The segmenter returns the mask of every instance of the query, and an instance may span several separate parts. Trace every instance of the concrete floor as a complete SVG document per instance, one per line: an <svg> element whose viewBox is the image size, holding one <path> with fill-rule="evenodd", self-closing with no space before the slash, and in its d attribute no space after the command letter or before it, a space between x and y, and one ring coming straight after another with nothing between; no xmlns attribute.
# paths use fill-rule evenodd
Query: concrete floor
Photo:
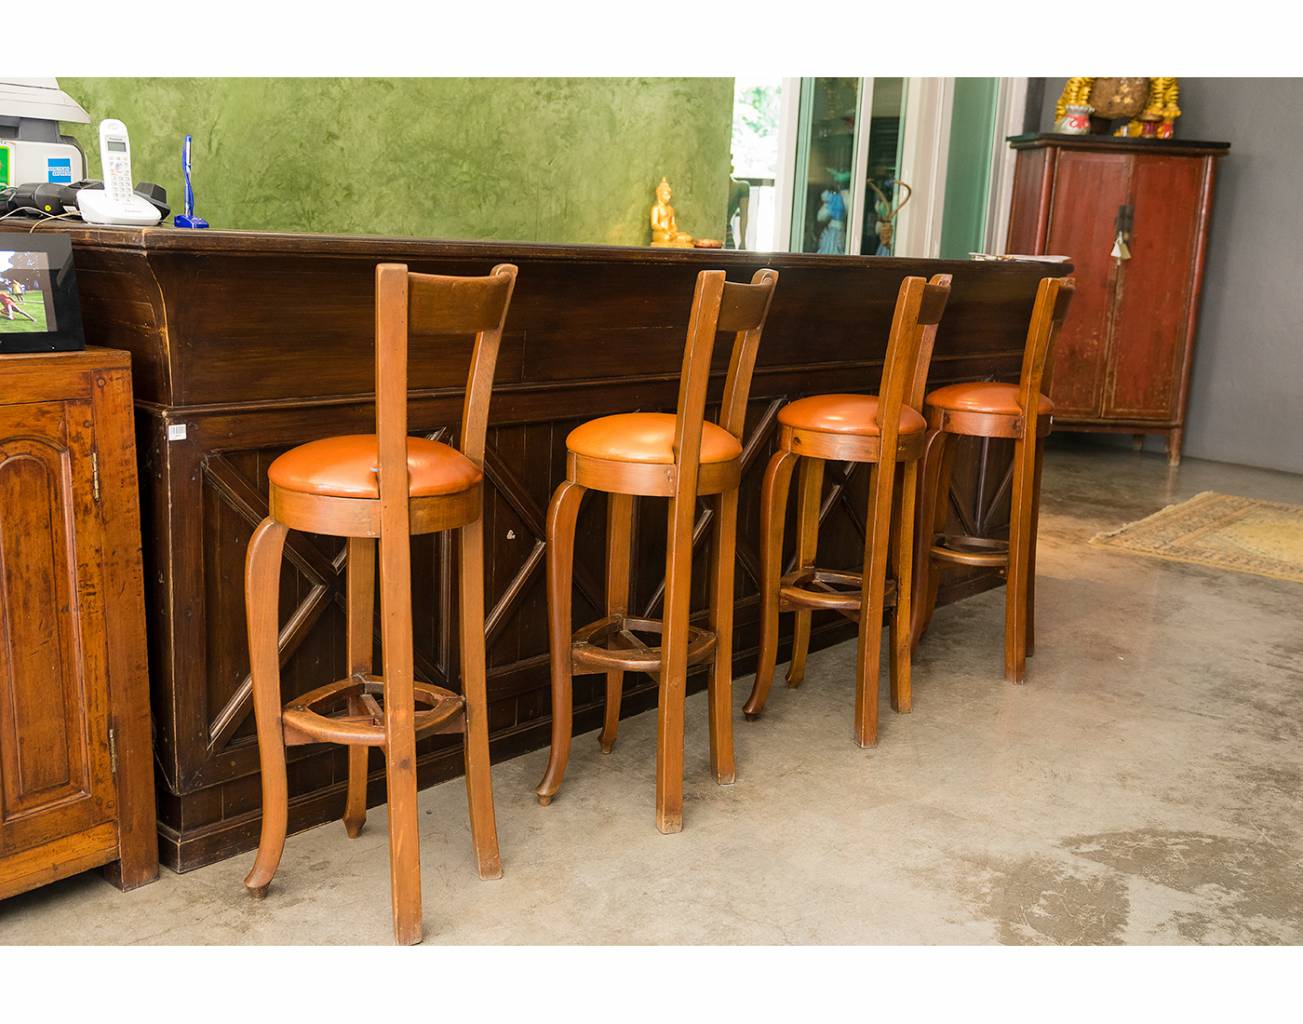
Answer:
<svg viewBox="0 0 1303 1024"><path fill-rule="evenodd" d="M764 720L737 723L738 784L722 789L708 780L703 697L689 700L685 832L668 838L655 832L652 813L654 715L628 720L613 754L600 756L594 733L578 738L565 787L552 807L537 807L531 793L546 760L542 750L497 766L494 773L505 877L482 883L474 874L460 781L421 793L426 943L1303 943L1303 586L1088 547L1089 537L1206 489L1303 503L1303 478L1191 460L1170 473L1163 457L1079 445L1051 451L1045 475L1038 595L1038 651L1022 688L1001 681L1002 590L939 611L915 661L914 714L898 717L885 708L877 749L860 751L850 739L854 646L848 643L812 656L806 684L795 692L776 684ZM240 885L251 854L122 895L91 873L0 903L0 943L387 943L391 940L384 808L355 842L334 824L291 838L270 896L255 903ZM746 677L735 688L739 706L751 688Z"/></svg>

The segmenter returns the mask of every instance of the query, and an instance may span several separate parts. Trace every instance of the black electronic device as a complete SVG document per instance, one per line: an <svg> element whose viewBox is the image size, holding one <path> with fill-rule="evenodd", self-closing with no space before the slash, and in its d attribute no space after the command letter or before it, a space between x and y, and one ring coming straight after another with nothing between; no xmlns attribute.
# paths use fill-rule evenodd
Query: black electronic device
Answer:
<svg viewBox="0 0 1303 1024"><path fill-rule="evenodd" d="M29 216L56 215L76 211L76 193L85 188L103 188L102 182L95 180L83 180L68 185L53 183L25 183L0 190L0 215L20 212Z"/></svg>
<svg viewBox="0 0 1303 1024"><path fill-rule="evenodd" d="M25 183L0 190L0 216L12 213L33 216L54 216L78 212L78 193L84 190L104 190L103 180L87 179L67 185L52 183ZM171 215L166 190L160 185L150 182L140 182L133 191L160 212L161 219Z"/></svg>
<svg viewBox="0 0 1303 1024"><path fill-rule="evenodd" d="M0 232L0 354L83 350L85 343L70 239L59 235L11 231Z"/></svg>
<svg viewBox="0 0 1303 1024"><path fill-rule="evenodd" d="M134 193L144 199L160 211L161 217L165 220L171 213L165 188L158 184L150 182L142 182L135 185Z"/></svg>

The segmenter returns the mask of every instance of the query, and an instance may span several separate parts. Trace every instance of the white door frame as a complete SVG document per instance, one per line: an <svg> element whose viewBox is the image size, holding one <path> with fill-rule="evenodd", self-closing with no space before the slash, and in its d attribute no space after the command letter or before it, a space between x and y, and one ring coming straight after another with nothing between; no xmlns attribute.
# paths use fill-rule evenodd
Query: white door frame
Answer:
<svg viewBox="0 0 1303 1024"><path fill-rule="evenodd" d="M895 223L893 254L902 257L933 258L939 254L954 90L954 78L909 78L906 83L905 110L900 177L913 191Z"/></svg>
<svg viewBox="0 0 1303 1024"><path fill-rule="evenodd" d="M774 220L775 234L769 241L769 251L792 251L791 240L792 216L799 129L801 81L800 77L786 78L781 79L779 126L778 135L778 161L775 175L776 215Z"/></svg>
<svg viewBox="0 0 1303 1024"><path fill-rule="evenodd" d="M1016 153L1006 141L1007 136L1020 134L1023 128L1027 100L1028 78L1000 78L999 83L992 146L990 189L987 207L988 214L985 235L985 251L990 254L1004 254L1007 242L1007 234L1012 195Z"/></svg>
<svg viewBox="0 0 1303 1024"><path fill-rule="evenodd" d="M867 171L869 154L870 128L873 105L874 77L859 78L859 98L853 159L852 175L848 188L851 198L847 213L846 253L858 255L861 249L865 216L864 211L872 205L868 200Z"/></svg>

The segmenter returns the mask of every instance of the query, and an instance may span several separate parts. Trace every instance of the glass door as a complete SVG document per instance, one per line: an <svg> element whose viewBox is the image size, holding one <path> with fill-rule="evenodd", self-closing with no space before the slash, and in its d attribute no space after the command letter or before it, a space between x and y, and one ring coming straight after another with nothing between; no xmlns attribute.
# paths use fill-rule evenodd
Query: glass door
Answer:
<svg viewBox="0 0 1303 1024"><path fill-rule="evenodd" d="M900 175L905 132L907 78L876 78L871 80L871 93L867 98L868 114L867 157L859 244L854 251L864 255L892 256L895 251L895 227L897 216L912 194L909 185L901 182Z"/></svg>
<svg viewBox="0 0 1303 1024"><path fill-rule="evenodd" d="M848 230L855 202L856 184L855 179L862 78L806 78L801 80L790 242L791 251L841 255L851 251Z"/></svg>
<svg viewBox="0 0 1303 1024"><path fill-rule="evenodd" d="M990 157L992 130L994 79L884 78L806 78L791 82L791 106L784 106L780 127L781 212L779 236L790 251L819 254L935 256L944 248L947 253L982 248L976 239L986 220Z"/></svg>

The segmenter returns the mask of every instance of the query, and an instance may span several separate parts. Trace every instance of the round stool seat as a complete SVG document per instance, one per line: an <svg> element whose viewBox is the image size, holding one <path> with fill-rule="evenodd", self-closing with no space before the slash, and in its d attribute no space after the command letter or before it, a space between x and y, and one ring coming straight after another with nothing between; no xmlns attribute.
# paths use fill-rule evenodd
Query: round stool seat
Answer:
<svg viewBox="0 0 1303 1024"><path fill-rule="evenodd" d="M778 413L778 423L800 430L861 436L876 436L880 434L878 419L879 397L854 394L829 394L806 397L787 404ZM898 432L904 434L922 433L926 428L926 421L917 411L906 405L901 405Z"/></svg>
<svg viewBox="0 0 1303 1024"><path fill-rule="evenodd" d="M1023 412L1018 403L1019 386L1013 384L992 382L969 382L949 385L930 392L926 397L926 404L935 408L957 411L1019 416ZM1054 408L1052 401L1044 395L1039 395L1039 415L1043 416L1052 413Z"/></svg>
<svg viewBox="0 0 1303 1024"><path fill-rule="evenodd" d="M335 436L303 444L278 457L268 468L270 482L283 490L327 496L368 499L379 499L378 444L376 434ZM407 465L409 477L409 494L414 497L456 494L472 488L482 480L483 472L461 453L445 444L419 437L408 437L407 442Z"/></svg>
<svg viewBox="0 0 1303 1024"><path fill-rule="evenodd" d="M673 444L676 425L676 416L668 413L639 412L613 415L588 421L573 430L567 437L567 448L572 452L589 458L620 462L669 465L674 462ZM740 442L731 433L714 423L703 422L700 462L705 465L728 462L740 458L742 450Z"/></svg>

